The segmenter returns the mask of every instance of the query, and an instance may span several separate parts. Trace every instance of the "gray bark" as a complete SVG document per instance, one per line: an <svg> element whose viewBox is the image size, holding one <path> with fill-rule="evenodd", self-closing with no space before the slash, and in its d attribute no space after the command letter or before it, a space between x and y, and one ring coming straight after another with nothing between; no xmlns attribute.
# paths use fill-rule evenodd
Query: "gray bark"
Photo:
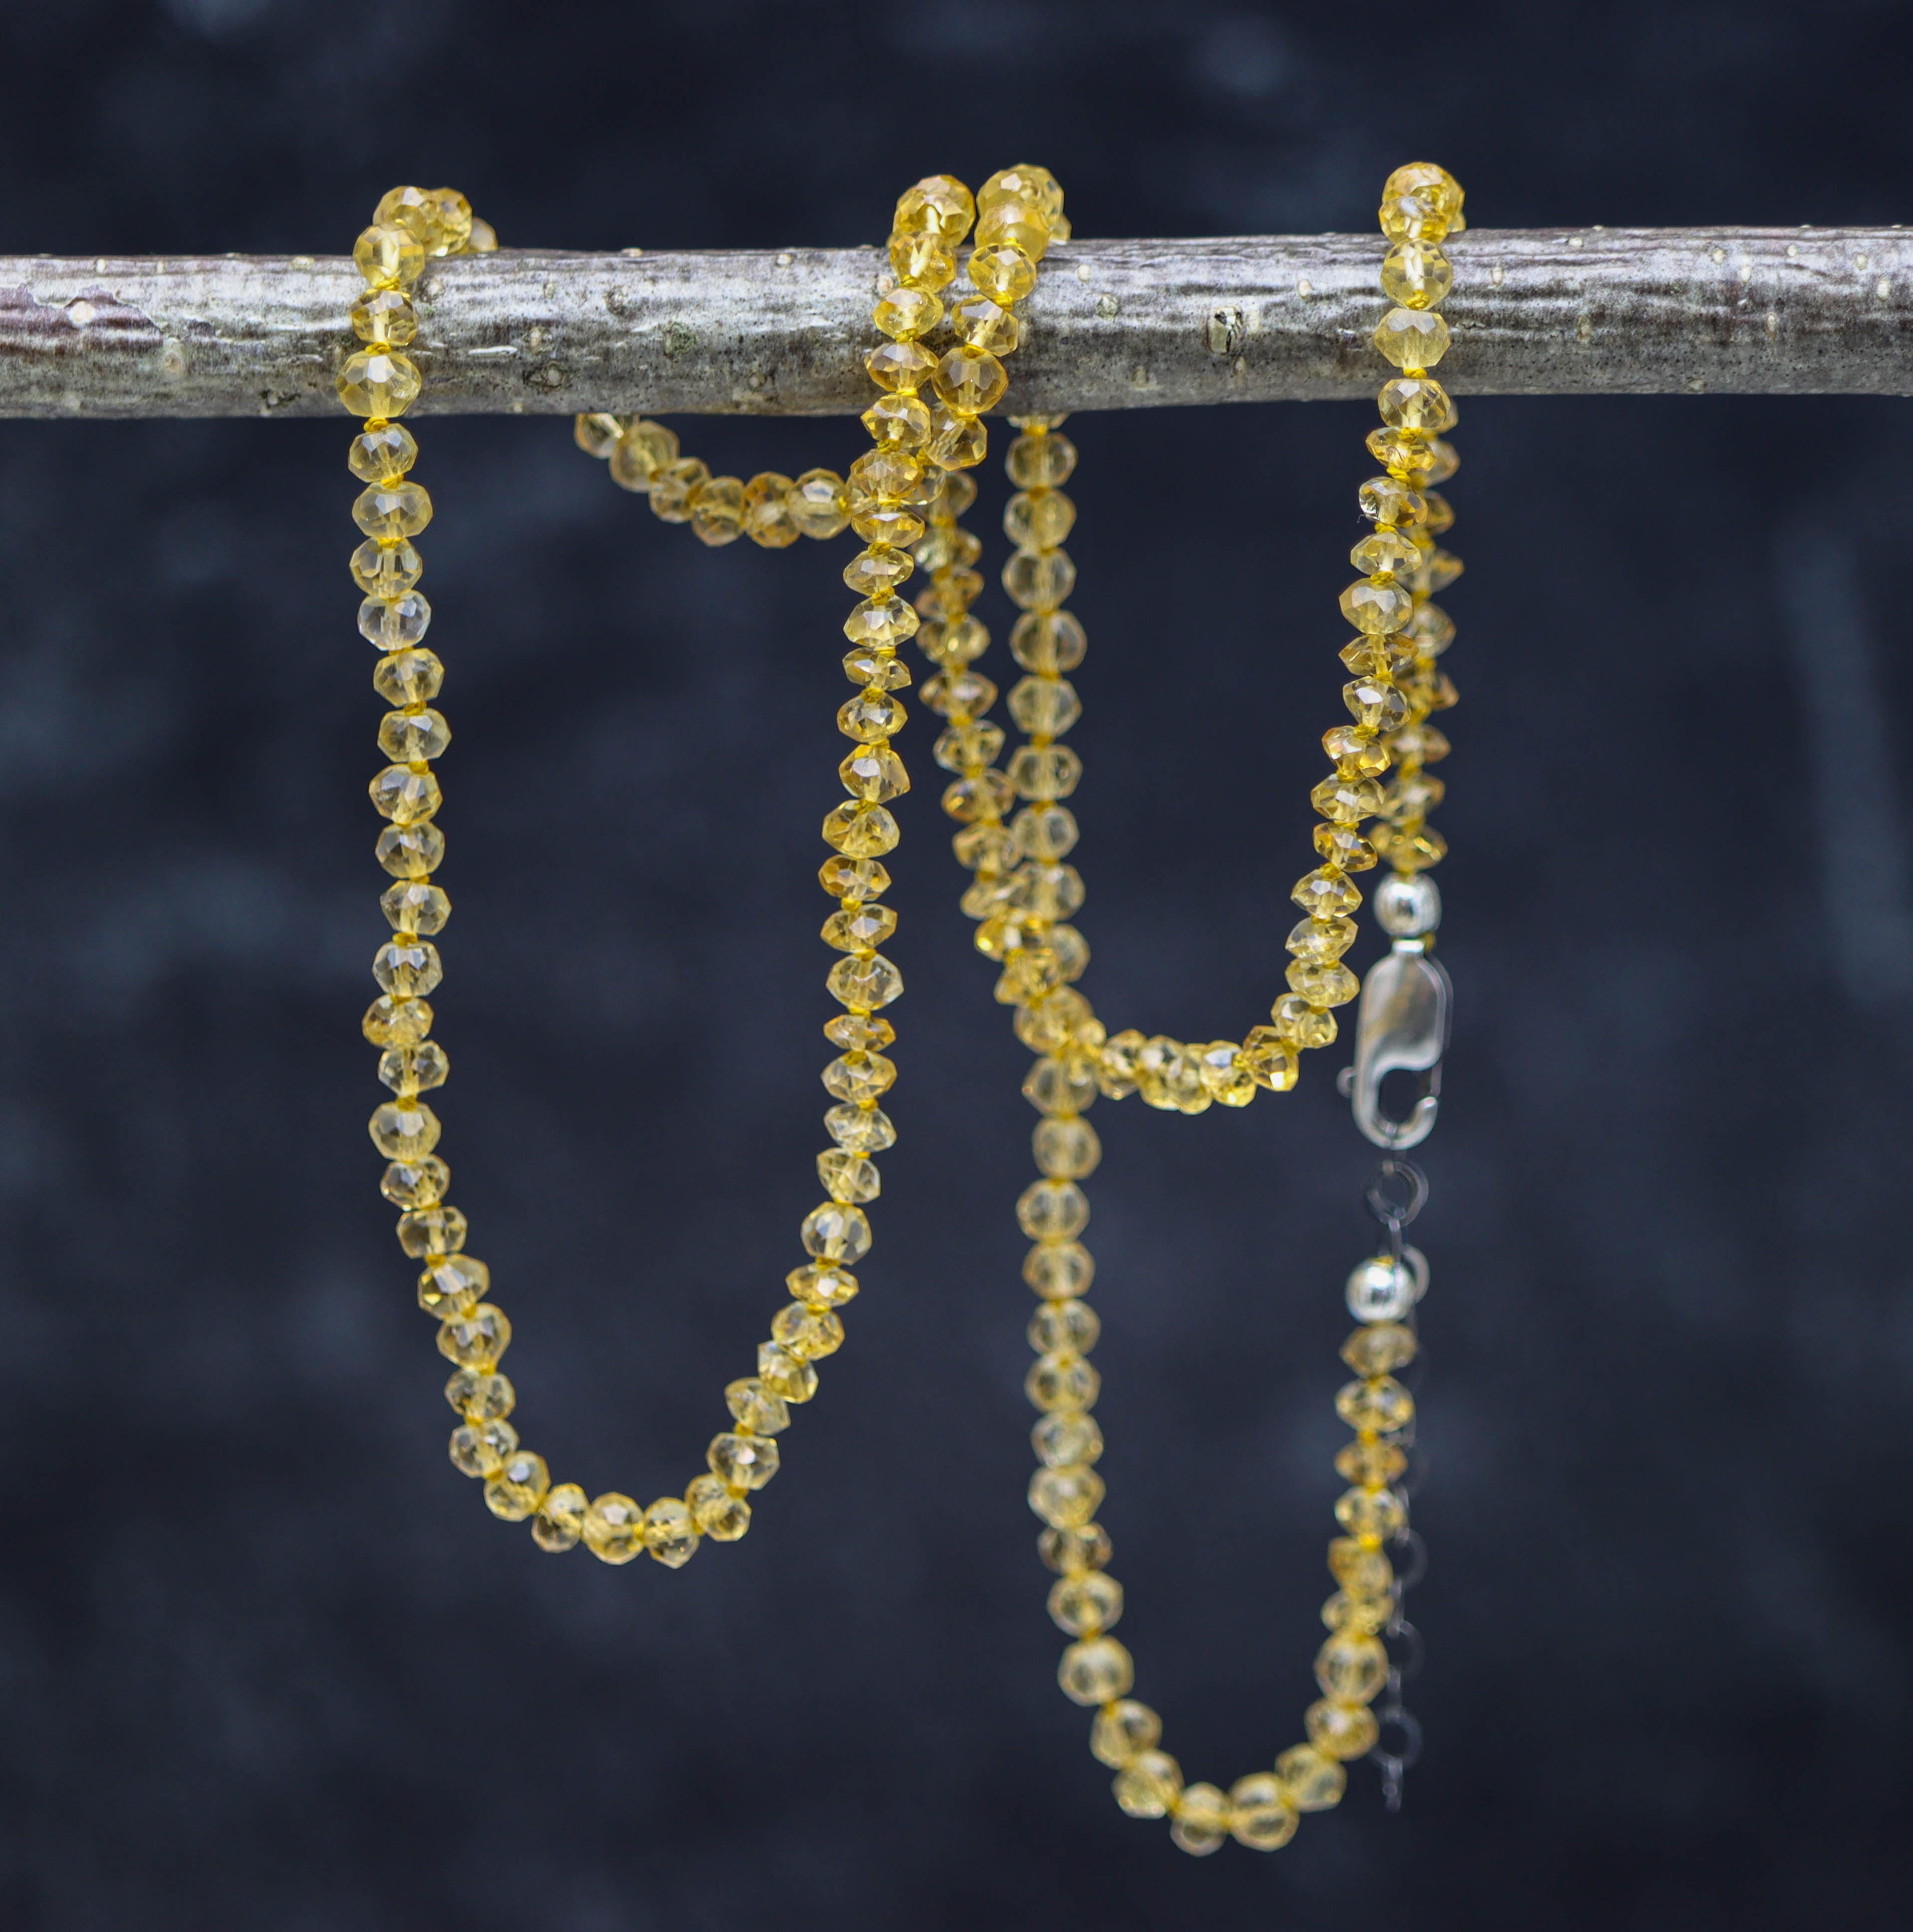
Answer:
<svg viewBox="0 0 1913 1932"><path fill-rule="evenodd" d="M1449 243L1457 282L1443 309L1455 336L1439 375L1456 394L1913 393L1913 235L1896 229L1469 232ZM886 260L875 248L746 253L569 254L510 250L433 262L418 291L423 412L841 414L861 411L872 394L860 354L876 338L868 316ZM1368 395L1383 372L1368 337L1385 306L1375 279L1384 244L1377 236L1073 242L1052 250L1033 297L1005 410L1053 411ZM352 343L346 315L361 284L347 257L228 257L155 260L0 259L0 416L172 417L334 413L334 376Z"/></svg>

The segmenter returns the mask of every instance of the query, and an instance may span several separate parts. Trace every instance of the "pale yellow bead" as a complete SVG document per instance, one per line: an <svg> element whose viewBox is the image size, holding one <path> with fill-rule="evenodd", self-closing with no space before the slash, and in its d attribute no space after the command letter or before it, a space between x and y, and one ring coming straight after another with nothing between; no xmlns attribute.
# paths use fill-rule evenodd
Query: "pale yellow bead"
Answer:
<svg viewBox="0 0 1913 1932"><path fill-rule="evenodd" d="M643 1549L643 1511L633 1498L618 1492L607 1492L593 1499L583 1513L580 1524L583 1541L593 1554L609 1564L620 1564L632 1561Z"/></svg>
<svg viewBox="0 0 1913 1932"><path fill-rule="evenodd" d="M719 1541L736 1541L748 1530L751 1514L750 1504L717 1475L709 1474L694 1478L687 1487L685 1500L700 1533Z"/></svg>
<svg viewBox="0 0 1913 1932"><path fill-rule="evenodd" d="M1147 1820L1165 1816L1182 1793L1183 1781L1180 1766L1171 1755L1157 1748L1139 1752L1116 1774L1112 1788L1120 1807L1130 1816Z"/></svg>
<svg viewBox="0 0 1913 1932"><path fill-rule="evenodd" d="M1275 1775L1296 1810L1303 1812L1327 1810L1339 1802L1346 1786L1346 1774L1341 1764L1310 1744L1298 1744L1282 1753L1275 1762Z"/></svg>
<svg viewBox="0 0 1913 1932"><path fill-rule="evenodd" d="M576 1546L581 1538L587 1500L581 1486L568 1483L549 1489L532 1522L532 1534L538 1547L550 1553L561 1553Z"/></svg>
<svg viewBox="0 0 1913 1932"><path fill-rule="evenodd" d="M655 1502L644 1512L643 1532L644 1548L654 1560L672 1568L681 1568L694 1554L701 1536L690 1509L685 1502L677 1498L664 1498Z"/></svg>
<svg viewBox="0 0 1913 1932"><path fill-rule="evenodd" d="M1133 1682L1133 1662L1125 1646L1112 1637L1105 1636L1079 1641L1066 1648L1059 1668L1059 1682L1066 1694L1078 1704L1096 1707L1123 1696Z"/></svg>
<svg viewBox="0 0 1913 1932"><path fill-rule="evenodd" d="M1186 1786L1175 1801L1171 1810L1171 1837L1179 1848L1195 1856L1208 1856L1219 1848L1228 1834L1232 1823L1227 1796L1214 1785L1204 1783Z"/></svg>
<svg viewBox="0 0 1913 1932"><path fill-rule="evenodd" d="M1161 1718L1151 1708L1134 1700L1123 1699L1099 1712L1093 1727L1090 1748L1093 1755L1106 1765L1119 1768L1133 1761L1140 1753L1154 1748L1161 1738Z"/></svg>
<svg viewBox="0 0 1913 1932"><path fill-rule="evenodd" d="M1257 1773L1240 1778L1230 1790L1231 1829L1238 1842L1252 1850L1273 1850L1286 1844L1294 1834L1299 1822L1299 1815L1278 1778L1271 1773Z"/></svg>

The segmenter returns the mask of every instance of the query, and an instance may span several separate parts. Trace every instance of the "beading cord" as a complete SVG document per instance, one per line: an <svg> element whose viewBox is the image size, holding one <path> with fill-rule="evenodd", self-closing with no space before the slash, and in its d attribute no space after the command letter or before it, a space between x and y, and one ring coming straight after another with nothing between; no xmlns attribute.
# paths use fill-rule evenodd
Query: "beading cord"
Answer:
<svg viewBox="0 0 1913 1932"><path fill-rule="evenodd" d="M757 1372L725 1388L734 1426L712 1439L706 1473L647 1508L615 1491L589 1499L577 1484L552 1484L544 1459L523 1447L511 1421L516 1394L499 1366L512 1328L490 1294L490 1270L466 1251L467 1217L445 1201L450 1169L436 1151L441 1124L422 1095L445 1083L449 1069L427 998L442 977L435 938L450 918L451 900L434 880L445 854L434 762L450 744L450 728L436 708L444 666L422 643L430 619L413 538L430 521L430 496L410 478L418 445L398 418L420 394L412 290L429 259L496 245L456 190L397 188L384 197L354 251L367 285L351 317L362 347L346 358L337 384L342 404L364 421L349 460L365 488L354 509L366 538L352 560L362 593L359 629L381 652L374 686L391 706L378 736L389 764L371 782L372 801L390 824L377 842L379 860L397 881L380 900L394 933L374 958L380 993L363 1022L394 1098L374 1112L369 1130L388 1164L381 1190L400 1210L400 1246L421 1263L419 1305L439 1322L439 1350L457 1366L445 1395L460 1418L449 1446L454 1466L483 1483L487 1507L505 1521L530 1520L538 1546L555 1553L583 1543L604 1562L622 1564L643 1551L671 1568L688 1562L704 1538L734 1541L749 1528L751 1494L775 1476L790 1407L816 1393L818 1360L841 1345L841 1307L859 1291L850 1268L872 1241L864 1205L880 1192L874 1154L894 1143L895 1128L878 1103L894 1080L894 1028L877 1014L902 993L901 976L877 948L895 928L880 856L898 842L887 802L908 788L908 775L889 742L905 715L891 692L910 682L895 652L919 620L895 590L915 567L905 545L923 532L916 506L930 490L917 446L939 463L980 460L985 434L976 418L1000 396L1007 378L994 352L967 338L939 358L916 340L942 314L934 290L954 277L951 251L970 229L974 205L962 184L939 177L912 188L899 202L891 250L899 278L874 315L888 339L866 358L880 393L865 418L874 443L829 503L868 542L844 574L861 599L844 627L853 645L844 668L858 693L838 710L838 728L854 742L838 770L848 799L826 817L821 884L838 903L820 935L840 956L826 984L844 1012L823 1028L838 1055L824 1069L831 1147L817 1157L826 1200L804 1218L800 1232L809 1260L786 1278L791 1295L757 1352ZM1035 265L1015 227L986 215L971 267L977 290L999 289L1003 326L1014 329L1009 304L1034 284ZM742 521L742 494L700 478L684 491L691 520ZM916 394L927 376L939 400L934 413Z"/></svg>
<svg viewBox="0 0 1913 1932"><path fill-rule="evenodd" d="M1075 573L1063 544L1075 514L1062 488L1077 458L1056 417L1024 417L1006 460L1014 494L1004 524L1016 547L1003 582L1021 610L1010 642L1024 676L1009 700L1025 741L999 771L1003 733L986 719L996 687L966 664L937 680L947 726L936 755L960 775L946 794L959 860L976 875L962 898L980 951L1002 964L996 998L1015 1008L1017 1034L1037 1054L1023 1091L1042 1116L1033 1136L1039 1178L1018 1200L1018 1220L1033 1243L1023 1272L1043 1304L1030 1325L1037 1470L1029 1490L1044 1561L1057 1573L1050 1614L1071 1638L1058 1672L1066 1695L1096 1711L1091 1749L1116 1770L1115 1796L1131 1816L1171 1817L1174 1842L1192 1854L1213 1852L1228 1835L1261 1850L1287 1843L1302 1812L1333 1806L1345 1789L1344 1762L1377 1748L1376 1697L1412 1743L1384 1633L1404 1635L1399 1579L1384 1546L1410 1538L1402 1478L1415 1405L1394 1373L1417 1352L1414 1309L1428 1281L1426 1258L1399 1241L1406 1214L1390 1220L1391 1250L1360 1264L1345 1291L1358 1327L1341 1352L1357 1377L1337 1393L1336 1411L1355 1436L1335 1460L1345 1481L1328 1565L1339 1587L1322 1612L1331 1634L1315 1660L1321 1698L1305 1714L1308 1739L1231 1787L1184 1782L1152 1708L1131 1698L1132 1660L1110 1630L1122 1615L1123 1588L1107 1571L1112 1544L1096 1516L1104 1496L1093 1349L1101 1325L1084 1299L1095 1264L1081 1239L1090 1210L1081 1182L1100 1162L1099 1139L1083 1114L1100 1093L1189 1114L1294 1085L1298 1049L1328 1045L1359 982L1343 964L1361 896L1348 874L1389 862L1376 913L1399 950L1426 950L1439 917L1439 894L1423 874L1445 849L1425 819L1442 789L1425 771L1448 747L1428 718L1456 696L1436 662L1454 629L1429 596L1461 568L1434 542L1453 514L1428 484L1453 473L1453 404L1427 372L1447 347L1448 330L1435 309L1453 282L1441 240L1462 226L1461 188L1441 169L1417 163L1390 177L1380 214L1388 250L1381 284L1394 303L1375 332L1375 347L1402 372L1380 392L1383 424L1368 445L1389 472L1362 486L1360 504L1375 527L1351 554L1365 577L1342 595L1340 608L1361 634L1343 652L1351 723L1324 736L1336 771L1312 792L1319 866L1295 890L1305 917L1288 938L1290 990L1245 1041L1195 1046L1131 1030L1110 1037L1076 986L1090 955L1068 916L1084 902L1082 877L1066 860L1079 836L1067 799L1081 776L1078 755L1057 742L1081 714L1067 675L1085 655L1084 627L1064 608ZM919 561L932 561L932 596L943 574L970 571L978 548L956 520L969 497L959 490L935 503ZM1410 1750L1385 1759L1391 1804Z"/></svg>

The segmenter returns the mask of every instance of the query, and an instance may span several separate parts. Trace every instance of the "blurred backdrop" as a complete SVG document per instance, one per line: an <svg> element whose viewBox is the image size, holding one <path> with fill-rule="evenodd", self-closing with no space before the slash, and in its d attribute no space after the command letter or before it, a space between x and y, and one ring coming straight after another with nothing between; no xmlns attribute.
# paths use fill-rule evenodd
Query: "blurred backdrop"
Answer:
<svg viewBox="0 0 1913 1932"><path fill-rule="evenodd" d="M1025 1502L1030 1301L1011 1209L1029 1172L1026 1056L970 950L920 717L898 858L900 1133L846 1346L748 1538L673 1574L553 1559L448 1465L445 1366L395 1246L362 1122L381 1094L358 1023L383 929L366 790L380 711L346 563L348 422L0 424L0 1926L700 1932L790 1928L1628 1928L1879 1922L1904 1895L1913 1305L1908 1300L1908 404L1731 398L1465 402L1443 938L1459 1000L1442 1122L1417 1515L1427 1740L1399 1817L1372 1767L1275 1857L1198 1862L1123 1818L1056 1663ZM583 248L872 243L924 172L1040 160L1086 236L1372 231L1388 170L1426 155L1465 184L1477 224L1888 222L1906 213L1908 24L1894 0L1405 15L1153 0L583 6L486 0L68 0L0 9L0 251L343 250L393 182L460 184L507 242ZM817 824L837 792L844 551L707 553L573 448L568 422L432 419L421 473L439 507L425 551L457 744L442 766L454 1196L519 1326L509 1366L531 1441L591 1489L679 1487L783 1298L798 1221L815 1198L823 989ZM1327 722L1366 404L1135 412L1072 423L1090 639L1076 800L1100 1010L1204 1040L1254 1022L1278 981ZM1300 1092L1172 1123L1135 1103L1097 1109L1105 1514L1134 1651L1190 1774L1228 1783L1298 1736L1330 1521L1342 1282L1371 1157L1314 1056ZM684 422L714 469L844 467L851 422Z"/></svg>

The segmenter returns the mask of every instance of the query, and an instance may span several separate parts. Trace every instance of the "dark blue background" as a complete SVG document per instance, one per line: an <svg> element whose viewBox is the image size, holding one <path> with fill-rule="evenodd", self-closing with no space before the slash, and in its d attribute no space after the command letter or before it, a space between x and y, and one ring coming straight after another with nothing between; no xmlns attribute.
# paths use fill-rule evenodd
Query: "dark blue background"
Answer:
<svg viewBox="0 0 1913 1932"><path fill-rule="evenodd" d="M1754 1931L1886 1917L1904 1894L1913 1307L1909 1300L1906 404L1855 399L1483 400L1465 404L1444 938L1459 998L1442 1129L1426 1151L1429 1748L1399 1819L1383 1815L1371 1768L1274 1858L1193 1862L1119 1813L1061 1696L1024 1498L1029 1415L1012 1202L1029 1171L1024 1064L955 904L921 718L905 740L898 1128L850 1340L744 1543L683 1571L561 1562L487 1515L445 1462L451 1416L361 1123L379 1096L357 1023L382 930L367 782L380 708L344 569L353 486L338 422L0 424L0 1927L700 1932L737 1925ZM1888 0L1759 7L1234 8L1042 1L688 7L166 0L0 9L0 251L343 250L388 184L449 180L511 244L653 248L872 242L918 175L1031 159L1063 178L1087 236L1369 229L1390 167L1443 161L1480 225L1889 222L1908 213L1906 10ZM844 591L815 548L718 554L659 525L553 419L428 421L424 545L456 745L442 766L457 912L439 1001L457 1197L520 1338L509 1358L528 1436L563 1472L645 1497L682 1487L790 1264L816 1194L823 910ZM1240 1034L1279 979L1365 460L1365 406L1129 413L1081 419L1083 921L1099 1008L1198 1040ZM1231 1778L1297 1736L1330 1526L1340 1280L1363 1249L1366 1157L1315 1056L1302 1091L1186 1123L1106 1103L1097 1248L1108 1506L1140 1689L1196 1776ZM679 424L715 468L844 466L850 422Z"/></svg>

